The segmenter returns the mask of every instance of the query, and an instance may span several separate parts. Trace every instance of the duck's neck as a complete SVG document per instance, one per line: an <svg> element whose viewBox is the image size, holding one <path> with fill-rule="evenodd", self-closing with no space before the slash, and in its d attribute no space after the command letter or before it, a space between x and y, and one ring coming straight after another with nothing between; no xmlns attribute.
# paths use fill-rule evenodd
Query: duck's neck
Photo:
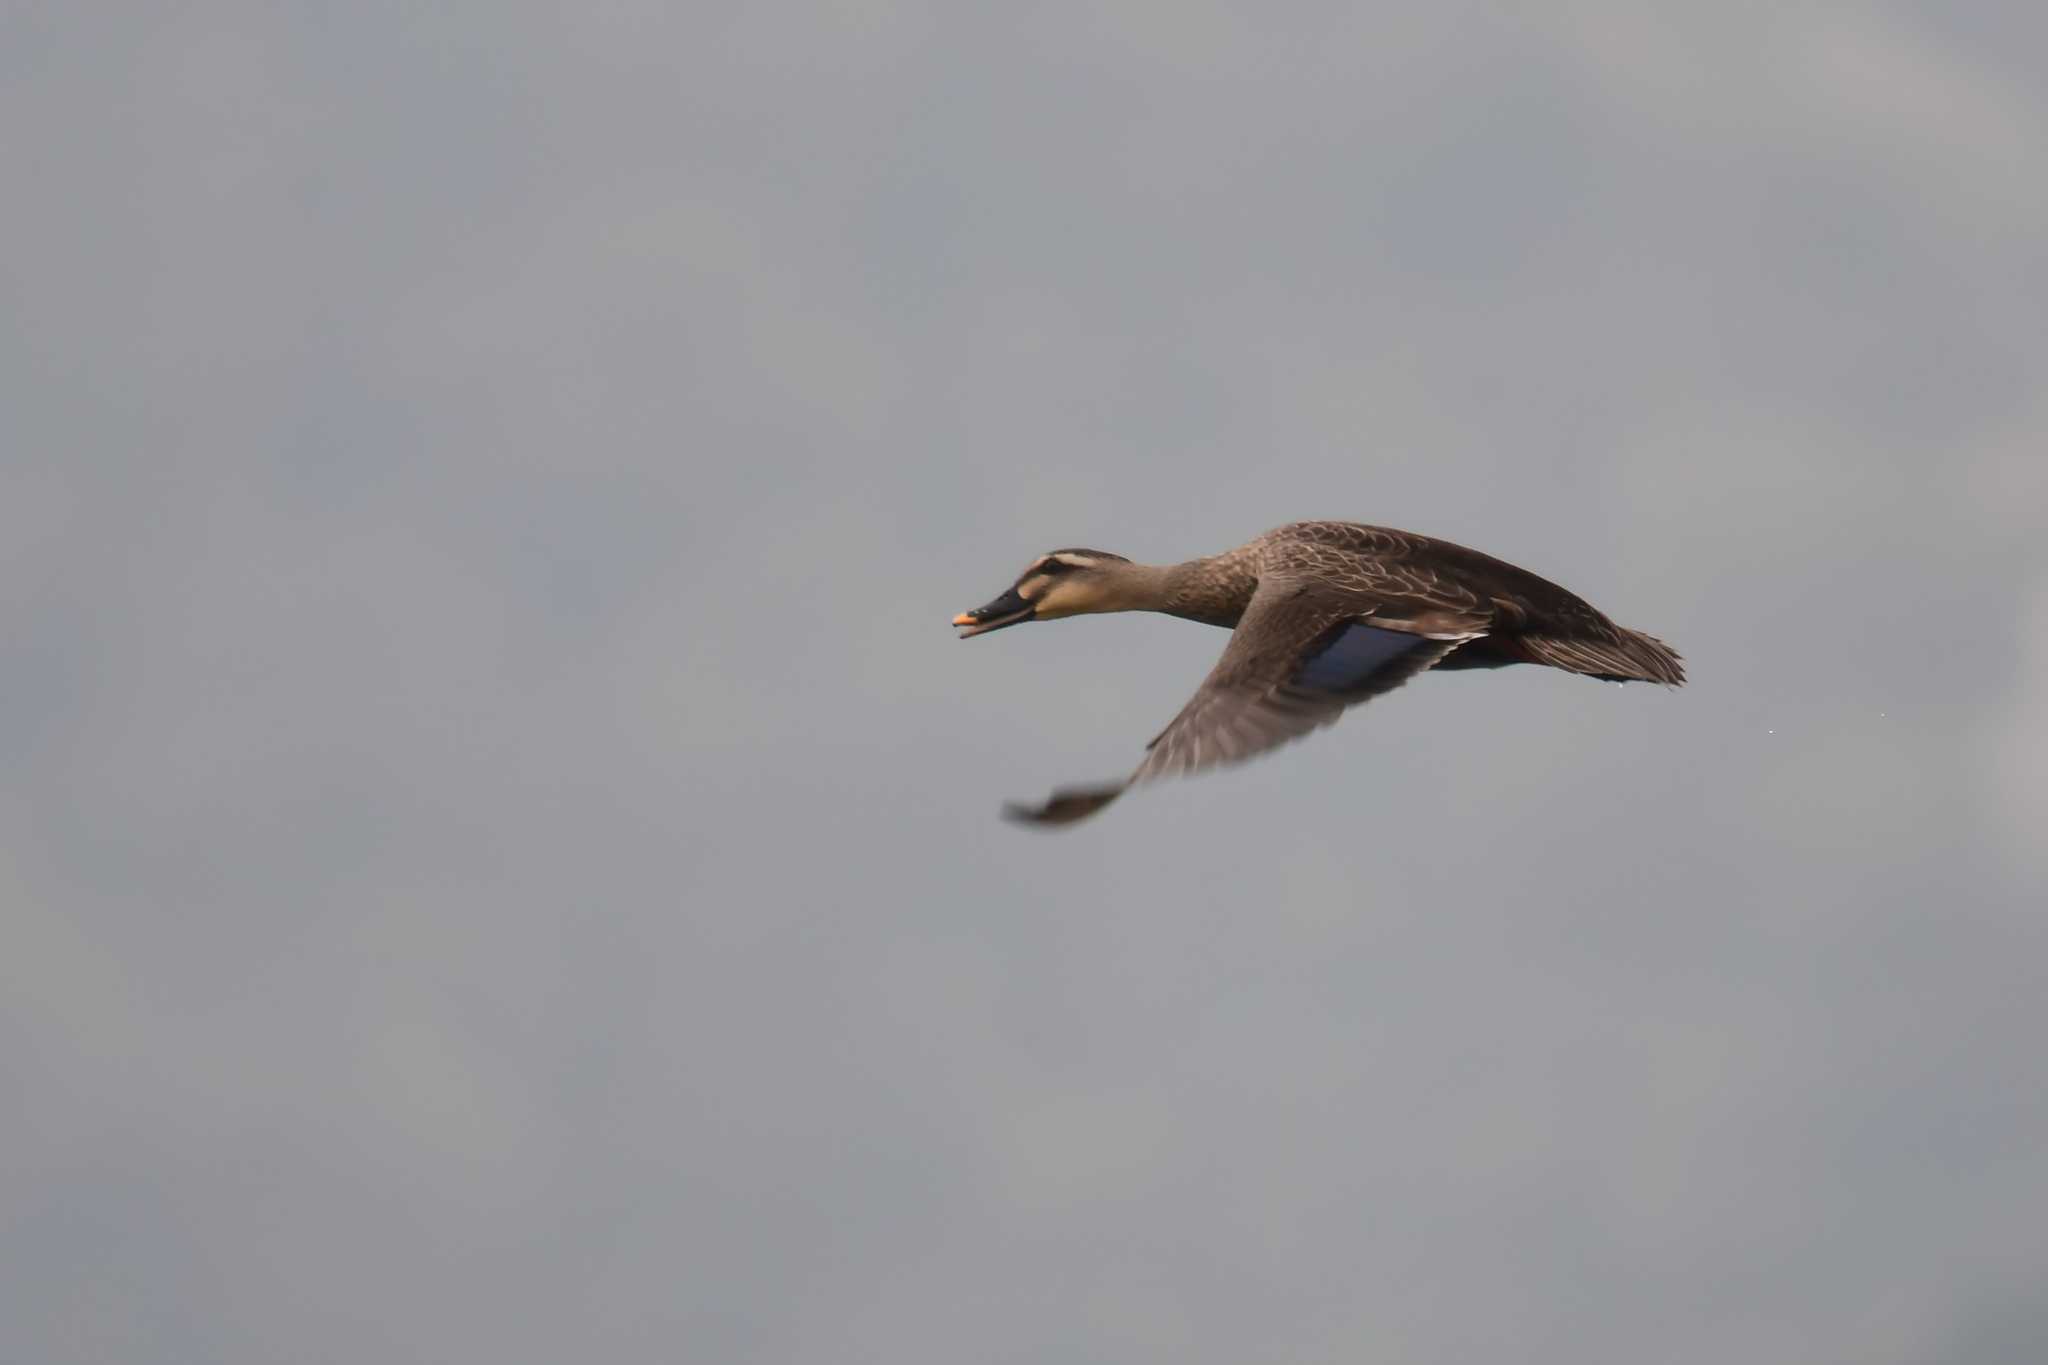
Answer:
<svg viewBox="0 0 2048 1365"><path fill-rule="evenodd" d="M1115 610L1155 611L1187 619L1228 628L1235 626L1256 586L1256 577L1224 563L1220 557L1167 565L1132 564L1118 573Z"/></svg>

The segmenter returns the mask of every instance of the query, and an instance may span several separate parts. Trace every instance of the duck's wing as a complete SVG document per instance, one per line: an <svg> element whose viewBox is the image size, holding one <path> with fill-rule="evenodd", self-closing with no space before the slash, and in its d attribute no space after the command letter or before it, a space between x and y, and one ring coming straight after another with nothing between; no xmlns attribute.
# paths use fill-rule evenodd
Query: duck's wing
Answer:
<svg viewBox="0 0 2048 1365"><path fill-rule="evenodd" d="M1242 761L1335 721L1349 707L1393 689L1437 663L1464 642L1484 633L1485 621L1436 610L1423 619L1401 607L1365 603L1357 594L1334 592L1318 582L1268 577L1261 584L1216 666L1174 720L1151 743L1147 757L1132 776L1132 782L1192 774L1217 765Z"/></svg>
<svg viewBox="0 0 2048 1365"><path fill-rule="evenodd" d="M1216 666L1174 720L1150 743L1145 761L1123 782L1062 790L1037 808L1011 804L1005 813L1028 823L1065 824L1095 813L1135 783L1195 773L1217 765L1240 762L1335 721L1348 707L1393 689L1437 663L1462 643L1485 633L1486 617L1411 602L1379 602L1311 580L1268 575L1262 579Z"/></svg>

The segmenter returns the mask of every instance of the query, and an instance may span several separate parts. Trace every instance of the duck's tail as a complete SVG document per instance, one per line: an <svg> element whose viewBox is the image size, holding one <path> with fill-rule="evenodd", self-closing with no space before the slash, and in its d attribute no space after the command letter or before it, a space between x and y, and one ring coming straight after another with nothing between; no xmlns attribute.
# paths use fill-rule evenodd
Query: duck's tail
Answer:
<svg viewBox="0 0 2048 1365"><path fill-rule="evenodd" d="M1664 642L1646 634L1616 626L1611 634L1557 635L1518 634L1508 647L1527 661L1611 681L1646 681L1680 687L1686 681L1681 656Z"/></svg>

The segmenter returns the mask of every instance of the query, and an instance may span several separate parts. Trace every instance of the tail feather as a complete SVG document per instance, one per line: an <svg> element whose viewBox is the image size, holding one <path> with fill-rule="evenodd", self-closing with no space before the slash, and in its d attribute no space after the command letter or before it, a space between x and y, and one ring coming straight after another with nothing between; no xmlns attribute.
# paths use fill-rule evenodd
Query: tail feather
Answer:
<svg viewBox="0 0 2048 1365"><path fill-rule="evenodd" d="M1649 681L1671 686L1681 686L1685 679L1681 656L1664 642L1641 632L1615 627L1613 637L1514 635L1512 649L1528 661L1611 681Z"/></svg>

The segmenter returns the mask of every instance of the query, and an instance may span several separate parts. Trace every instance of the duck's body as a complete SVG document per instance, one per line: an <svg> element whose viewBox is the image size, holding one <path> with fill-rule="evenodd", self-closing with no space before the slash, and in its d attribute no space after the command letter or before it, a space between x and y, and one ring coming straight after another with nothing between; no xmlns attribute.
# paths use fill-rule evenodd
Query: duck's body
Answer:
<svg viewBox="0 0 2048 1365"><path fill-rule="evenodd" d="M1335 720L1348 706L1395 687L1429 668L1495 668L1518 663L1538 664L1609 680L1682 684L1680 657L1660 640L1622 627L1566 589L1479 551L1417 534L1348 522L1316 521L1284 525L1224 554L1168 566L1140 565L1100 551L1064 550L1041 556L1002 598L954 620L966 637L1026 621L1102 611L1152 610L1235 630L1220 661L1178 717L1152 742L1145 762L1123 783L1060 792L1040 808L1010 807L1012 816L1036 823L1068 823L1099 810L1132 783L1238 761Z"/></svg>

